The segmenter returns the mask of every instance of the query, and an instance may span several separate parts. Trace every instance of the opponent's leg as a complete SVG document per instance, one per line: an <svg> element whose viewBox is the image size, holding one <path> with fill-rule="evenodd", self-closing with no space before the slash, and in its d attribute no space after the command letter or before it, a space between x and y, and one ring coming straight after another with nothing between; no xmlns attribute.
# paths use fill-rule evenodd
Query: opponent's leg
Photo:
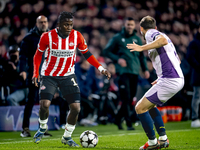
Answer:
<svg viewBox="0 0 200 150"><path fill-rule="evenodd" d="M154 122L154 124L159 135L159 139L158 139L160 143L160 148L165 148L169 146L169 140L167 139L167 135L166 135L164 123L162 119L162 117L158 109L156 108L158 107L155 107L149 110L149 114L150 114Z"/></svg>
<svg viewBox="0 0 200 150"><path fill-rule="evenodd" d="M78 115L80 111L80 103L72 103L69 105L70 109L68 116L66 125L65 126L65 131L61 141L62 143L67 144L72 147L79 147L79 145L72 140L71 136L75 128L76 123L78 118Z"/></svg>
<svg viewBox="0 0 200 150"><path fill-rule="evenodd" d="M146 144L142 146L141 145L140 150L144 150L157 149L159 146L159 144L155 135L155 133L153 129L154 128L153 125L153 121L148 111L150 109L156 105L152 103L145 97L143 97L136 105L135 109L137 114L138 114L138 117L140 120L144 130L148 138L148 142L144 143Z"/></svg>
<svg viewBox="0 0 200 150"><path fill-rule="evenodd" d="M39 119L40 127L34 136L34 142L38 144L41 140L41 139L46 131L47 131L48 127L47 125L49 113L49 107L51 103L51 101L49 100L40 100L40 106L39 115Z"/></svg>

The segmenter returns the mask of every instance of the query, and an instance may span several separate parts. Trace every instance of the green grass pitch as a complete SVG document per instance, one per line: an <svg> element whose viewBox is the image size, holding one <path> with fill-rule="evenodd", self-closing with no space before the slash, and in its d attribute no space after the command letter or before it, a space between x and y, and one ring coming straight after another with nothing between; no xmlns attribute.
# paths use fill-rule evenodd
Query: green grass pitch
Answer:
<svg viewBox="0 0 200 150"><path fill-rule="evenodd" d="M91 130L97 133L99 138L99 142L95 148L72 148L67 145L63 145L61 142L61 137L65 131L63 129L56 131L49 131L54 137L49 137L43 138L41 142L38 144L33 143L32 137L28 138L20 138L20 132L0 132L0 150L64 150L68 149L71 150L80 149L78 150L87 149L116 150L138 150L140 146L141 146L148 140L141 126L134 127L137 129L133 131L122 130L124 131L119 131L115 125L110 124L108 125L100 125L96 127L76 127L76 128L72 136L75 142L79 143L79 137L82 132L86 130ZM200 150L200 128L194 129L190 127L191 121L184 122L169 122L165 124L165 125L170 143L168 150L176 150L174 149L181 150ZM31 131L31 135L34 135L35 131Z"/></svg>

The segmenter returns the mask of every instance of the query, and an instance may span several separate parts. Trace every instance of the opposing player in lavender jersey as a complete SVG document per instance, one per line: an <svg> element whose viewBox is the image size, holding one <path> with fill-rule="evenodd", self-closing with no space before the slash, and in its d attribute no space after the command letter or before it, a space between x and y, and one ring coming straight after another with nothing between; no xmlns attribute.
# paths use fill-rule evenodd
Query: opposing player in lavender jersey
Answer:
<svg viewBox="0 0 200 150"><path fill-rule="evenodd" d="M43 34L40 39L37 50L34 57L34 66L33 83L37 86L40 79L39 72L39 68L41 61L43 52L45 52L45 60L42 66L41 74L42 78L40 85L40 104L39 117L40 127L34 136L34 143L40 143L41 139L48 127L47 125L49 113L49 106L57 88L59 88L67 102L70 110L67 118L67 122L65 126L65 131L62 137L61 142L68 145L72 147L79 147L79 145L74 142L71 137L73 131L74 131L80 109L80 91L76 79L74 72L74 63L76 59L76 48L80 51L90 64L97 68L102 74L106 75L109 80L111 74L105 69L102 66L92 54L88 50L86 42L81 33L73 29L73 13L67 12L62 12L58 19L58 27L50 31Z"/></svg>
<svg viewBox="0 0 200 150"><path fill-rule="evenodd" d="M156 23L155 19L149 16L145 16L140 22L140 27L141 33L145 39L147 44L140 46L134 43L132 44L127 44L127 48L131 49L131 51L139 51L139 52L143 51L148 50L148 54L152 62L153 66L156 71L158 78L151 84L153 85L137 103L135 108L144 130L149 140L144 145L140 147L140 150L147 150L161 148L165 148L169 146L169 141L166 134L164 124L161 115L156 106L157 105L161 105L167 101L179 91L181 90L184 85L184 77L182 71L180 67L180 60L177 54L174 46L168 36L161 32L157 31ZM154 124L159 135L158 141L155 135L153 124Z"/></svg>

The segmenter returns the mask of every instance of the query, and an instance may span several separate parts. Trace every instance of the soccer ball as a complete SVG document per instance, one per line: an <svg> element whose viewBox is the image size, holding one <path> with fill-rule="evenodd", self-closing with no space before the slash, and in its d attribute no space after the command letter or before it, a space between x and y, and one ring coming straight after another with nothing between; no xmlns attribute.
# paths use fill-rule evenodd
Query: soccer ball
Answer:
<svg viewBox="0 0 200 150"><path fill-rule="evenodd" d="M88 130L86 131L84 131L80 136L80 142L82 146L82 147L87 148L91 148L96 146L98 142L98 137L96 133L92 131Z"/></svg>

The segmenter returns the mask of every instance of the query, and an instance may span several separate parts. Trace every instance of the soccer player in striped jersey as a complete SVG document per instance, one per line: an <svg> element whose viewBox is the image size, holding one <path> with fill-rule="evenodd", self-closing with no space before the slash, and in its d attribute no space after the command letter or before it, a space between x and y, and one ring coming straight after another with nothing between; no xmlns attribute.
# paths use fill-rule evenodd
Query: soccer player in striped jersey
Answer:
<svg viewBox="0 0 200 150"><path fill-rule="evenodd" d="M180 60L178 56L175 48L168 36L161 32L157 31L156 23L155 19L149 16L145 16L140 22L140 29L142 34L145 39L147 44L140 46L134 43L132 44L127 44L127 48L131 49L131 51L137 51L142 52L140 51L148 50L148 54L152 62L154 68L158 77L158 79L152 83L152 86L138 102L135 108L144 130L148 137L148 141L144 145L140 147L140 150L147 150L154 149L165 148L169 146L169 141L166 134L164 124L160 113L156 107L156 105L161 105L167 101L183 88L184 84L184 77L182 71L180 67ZM153 128L153 124L154 124L159 135L158 141L155 135Z"/></svg>
<svg viewBox="0 0 200 150"><path fill-rule="evenodd" d="M110 73L105 69L102 66L92 54L88 50L86 42L81 33L73 29L73 18L74 14L69 12L61 12L58 18L58 27L50 31L43 34L40 39L37 50L34 57L34 68L33 83L37 86L40 81L40 102L39 119L40 126L38 130L34 136L34 142L39 143L44 133L48 127L47 125L49 113L49 108L51 101L56 89L59 88L63 96L66 100L68 104L70 109L65 127L65 131L61 141L62 143L67 144L72 147L79 147L79 145L72 140L71 136L73 131L74 131L80 109L80 91L76 79L74 72L74 65L76 57L76 48L80 51L90 64L97 68L102 74L106 75L108 79L111 77ZM45 52L45 60L42 66L41 75L41 83L40 80L39 72L39 68L41 61L43 52Z"/></svg>

